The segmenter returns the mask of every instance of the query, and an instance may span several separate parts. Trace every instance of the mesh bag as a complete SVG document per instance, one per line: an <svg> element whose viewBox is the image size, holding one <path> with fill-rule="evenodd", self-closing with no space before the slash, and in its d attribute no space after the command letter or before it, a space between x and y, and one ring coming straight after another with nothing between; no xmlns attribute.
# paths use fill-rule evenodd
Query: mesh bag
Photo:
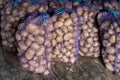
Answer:
<svg viewBox="0 0 120 80"><path fill-rule="evenodd" d="M57 11L56 10L56 15L52 16L52 20L54 25L53 38L52 42L53 50L53 56L52 54L53 59L57 60L55 61L60 61L68 63L72 63L72 64L76 62L77 59L79 46L78 45L78 38L79 32L78 28L79 22L78 24L79 20L79 19L77 15L74 11L66 9L62 9L64 8L61 9Z"/></svg>
<svg viewBox="0 0 120 80"><path fill-rule="evenodd" d="M85 3L81 3L81 4L75 7L75 9L77 13L80 17L80 22L79 22L80 24L79 29L81 33L79 36L79 54L82 56L87 56L98 57L100 52L100 46L99 39L98 30L95 19L97 14L100 10L100 9L93 4Z"/></svg>
<svg viewBox="0 0 120 80"><path fill-rule="evenodd" d="M51 46L52 38L52 34L53 26L52 21L49 16L48 14L44 13L43 12L40 16L36 17L33 15L29 16L25 21L18 26L18 29L16 33L16 37L18 53L19 60L21 65L25 68L35 73L40 73L44 75L48 75L50 74L51 62L52 44Z"/></svg>
<svg viewBox="0 0 120 80"><path fill-rule="evenodd" d="M13 3L15 2L8 2L1 11L1 31L2 45L4 49L11 51L16 51L15 42L15 33L18 26L20 22L24 20L26 16L37 10L40 12L46 12L48 9L48 7L46 3L41 4L43 3L31 2L28 0L23 0L25 1L21 0L18 0L20 1L14 4L16 4L15 8ZM4 41L4 45L3 43Z"/></svg>
<svg viewBox="0 0 120 80"><path fill-rule="evenodd" d="M111 71L116 72L120 72L120 19L119 21L120 16L115 17L116 15L113 16L111 13L105 11L100 13L99 13L97 18L98 20L99 27L100 31L102 46L102 54L103 60L107 69L109 69Z"/></svg>

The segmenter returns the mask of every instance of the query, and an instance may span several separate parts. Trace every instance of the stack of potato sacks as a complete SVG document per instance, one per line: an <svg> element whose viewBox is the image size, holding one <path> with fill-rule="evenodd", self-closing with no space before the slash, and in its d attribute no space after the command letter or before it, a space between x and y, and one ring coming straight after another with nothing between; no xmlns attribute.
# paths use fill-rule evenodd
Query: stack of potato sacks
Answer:
<svg viewBox="0 0 120 80"><path fill-rule="evenodd" d="M17 29L18 25L21 21L25 19L26 16L33 12L37 10L39 12L46 12L48 10L48 6L45 2L39 3L34 2L30 2L30 0L26 0L21 2L15 3L14 4L14 0L12 0L12 1L6 4L5 5L2 9L1 12L1 17L2 15L1 20L1 32L2 44L3 48L9 51L16 51L15 40L15 33Z"/></svg>
<svg viewBox="0 0 120 80"><path fill-rule="evenodd" d="M114 11L110 8L108 11L104 11L100 13L99 13L97 18L100 31L101 36L102 48L102 55L105 65L107 68L108 69L111 71L116 72L114 73L119 72L120 72L120 22L119 17L120 19L120 15L119 13Z"/></svg>
<svg viewBox="0 0 120 80"><path fill-rule="evenodd" d="M103 3L102 4L102 0L99 1L95 0L88 0L90 1L84 0L72 0L71 2L68 0L46 0L50 3L46 5L46 1L41 3L37 0L38 2L26 0L22 2L16 3L14 5L11 3L6 4L4 8L3 8L1 12L2 16L2 21L1 32L3 49L4 48L8 50L16 50L16 45L17 47L19 60L21 65L25 68L35 73L41 73L45 75L46 75L50 74L51 64L53 60L58 61L60 61L68 63L73 64L77 61L78 55L84 56L99 57L100 55L101 49L102 51L102 56L107 68L112 71L119 72L120 64L120 22L119 18L114 17L116 16L120 17L119 13L112 10L111 10L104 12L100 12L109 9L113 9L112 8L117 11L118 10L118 6L115 0L109 0L113 2L111 3L107 1ZM15 31L16 33L16 42L15 39ZM18 25L22 20L22 22L18 27ZM46 13L50 13L50 17L48 14ZM39 15L37 15L41 13L43 14Z"/></svg>

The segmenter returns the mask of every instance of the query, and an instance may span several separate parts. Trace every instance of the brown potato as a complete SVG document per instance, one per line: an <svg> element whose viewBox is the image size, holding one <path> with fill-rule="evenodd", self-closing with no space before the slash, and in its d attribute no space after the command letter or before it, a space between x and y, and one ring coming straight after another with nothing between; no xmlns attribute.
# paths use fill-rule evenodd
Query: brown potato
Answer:
<svg viewBox="0 0 120 80"><path fill-rule="evenodd" d="M92 44L93 42L93 38L92 37L88 37L87 40L87 42Z"/></svg>
<svg viewBox="0 0 120 80"><path fill-rule="evenodd" d="M25 44L24 42L19 42L18 44L19 48L23 51L27 49L28 48Z"/></svg>
<svg viewBox="0 0 120 80"><path fill-rule="evenodd" d="M105 21L105 22L101 24L101 28L103 28L103 29L109 26L110 24L110 22L109 21Z"/></svg>
<svg viewBox="0 0 120 80"><path fill-rule="evenodd" d="M110 54L115 54L116 50L114 47L107 47L106 50L107 53Z"/></svg>
<svg viewBox="0 0 120 80"><path fill-rule="evenodd" d="M114 71L113 67L110 63L106 63L105 65L108 70L113 71Z"/></svg>
<svg viewBox="0 0 120 80"><path fill-rule="evenodd" d="M34 41L31 45L31 48L36 50L40 48L40 46L35 42Z"/></svg>
<svg viewBox="0 0 120 80"><path fill-rule="evenodd" d="M58 21L54 23L54 27L56 28L63 27L63 22L59 21Z"/></svg>
<svg viewBox="0 0 120 80"><path fill-rule="evenodd" d="M52 40L52 46L55 46L57 44L56 40Z"/></svg>
<svg viewBox="0 0 120 80"><path fill-rule="evenodd" d="M63 41L63 37L61 36L57 36L56 39L57 42L62 42Z"/></svg>
<svg viewBox="0 0 120 80"><path fill-rule="evenodd" d="M32 50L28 50L25 54L26 59L29 60L33 58L35 54L36 53Z"/></svg>
<svg viewBox="0 0 120 80"><path fill-rule="evenodd" d="M64 25L65 26L69 26L73 23L71 18L69 18L65 20Z"/></svg>
<svg viewBox="0 0 120 80"><path fill-rule="evenodd" d="M72 38L73 36L73 34L71 33L66 33L64 36L64 40L66 41Z"/></svg>
<svg viewBox="0 0 120 80"><path fill-rule="evenodd" d="M13 16L9 15L6 17L6 20L11 23L15 22L15 20Z"/></svg>
<svg viewBox="0 0 120 80"><path fill-rule="evenodd" d="M63 19L65 19L69 18L69 14L65 12L61 15Z"/></svg>
<svg viewBox="0 0 120 80"><path fill-rule="evenodd" d="M108 60L113 61L115 60L115 56L110 54L109 56L108 54Z"/></svg>
<svg viewBox="0 0 120 80"><path fill-rule="evenodd" d="M64 33L63 32L61 29L57 29L55 30L56 32L59 36L63 36Z"/></svg>
<svg viewBox="0 0 120 80"><path fill-rule="evenodd" d="M34 24L29 24L26 28L26 30L30 33L32 33L36 31L37 29L38 31L38 26Z"/></svg>
<svg viewBox="0 0 120 80"><path fill-rule="evenodd" d="M116 38L115 35L111 35L113 36L110 36L109 40L111 43L115 43L116 42Z"/></svg>
<svg viewBox="0 0 120 80"><path fill-rule="evenodd" d="M28 62L30 66L36 67L40 67L39 66L38 62L31 60Z"/></svg>
<svg viewBox="0 0 120 80"><path fill-rule="evenodd" d="M85 30L86 29L88 29L88 25L85 24L80 27Z"/></svg>
<svg viewBox="0 0 120 80"><path fill-rule="evenodd" d="M35 40L38 44L43 44L44 42L44 37L42 36L37 36L36 35Z"/></svg>
<svg viewBox="0 0 120 80"><path fill-rule="evenodd" d="M77 10L78 15L82 16L83 12L83 8L82 7L78 7Z"/></svg>
<svg viewBox="0 0 120 80"><path fill-rule="evenodd" d="M36 52L37 57L38 56L42 56L43 55L45 51L45 47L44 46L40 46L40 50L39 48Z"/></svg>
<svg viewBox="0 0 120 80"><path fill-rule="evenodd" d="M37 73L43 73L45 71L45 67L44 66L40 66L36 68L35 71Z"/></svg>

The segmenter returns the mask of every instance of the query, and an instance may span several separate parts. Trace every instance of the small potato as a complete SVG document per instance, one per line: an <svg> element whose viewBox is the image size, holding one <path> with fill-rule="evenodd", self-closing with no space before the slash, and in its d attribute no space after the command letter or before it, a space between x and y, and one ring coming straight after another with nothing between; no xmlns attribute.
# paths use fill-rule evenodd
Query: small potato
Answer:
<svg viewBox="0 0 120 80"><path fill-rule="evenodd" d="M105 21L105 22L101 24L101 28L103 28L103 29L109 26L110 24L110 22L109 21Z"/></svg>
<svg viewBox="0 0 120 80"><path fill-rule="evenodd" d="M26 39L25 42L26 45L29 46L32 44L32 40L28 39Z"/></svg>
<svg viewBox="0 0 120 80"><path fill-rule="evenodd" d="M61 36L57 36L56 39L57 42L62 42L63 41L63 37Z"/></svg>
<svg viewBox="0 0 120 80"><path fill-rule="evenodd" d="M38 44L43 44L44 42L44 37L42 36L37 36L36 35L35 40Z"/></svg>
<svg viewBox="0 0 120 80"><path fill-rule="evenodd" d="M64 40L66 41L73 37L73 34L71 33L66 33L64 36Z"/></svg>
<svg viewBox="0 0 120 80"><path fill-rule="evenodd" d="M48 70L45 70L44 73L44 75L49 75L50 74Z"/></svg>
<svg viewBox="0 0 120 80"><path fill-rule="evenodd" d="M41 60L40 63L40 65L46 65L47 61L46 63L46 60Z"/></svg>
<svg viewBox="0 0 120 80"><path fill-rule="evenodd" d="M61 29L56 29L56 33L60 36L63 36L64 33L63 32Z"/></svg>
<svg viewBox="0 0 120 80"><path fill-rule="evenodd" d="M24 64L22 63L27 63L27 59L25 57L21 57L20 60L21 63Z"/></svg>
<svg viewBox="0 0 120 80"><path fill-rule="evenodd" d="M73 23L71 18L69 18L65 20L64 25L65 26L69 26Z"/></svg>
<svg viewBox="0 0 120 80"><path fill-rule="evenodd" d="M38 56L42 56L43 55L45 51L45 47L44 46L40 46L40 50L39 48L36 52L37 57Z"/></svg>
<svg viewBox="0 0 120 80"><path fill-rule="evenodd" d="M86 22L88 19L88 11L86 11L83 13L83 17Z"/></svg>
<svg viewBox="0 0 120 80"><path fill-rule="evenodd" d="M34 52L33 50L28 50L25 54L26 59L29 60L33 58L35 53Z"/></svg>
<svg viewBox="0 0 120 80"><path fill-rule="evenodd" d="M29 66L29 69L30 71L34 71L35 68L33 66Z"/></svg>
<svg viewBox="0 0 120 80"><path fill-rule="evenodd" d="M15 22L15 20L13 16L9 15L6 17L6 20L11 23Z"/></svg>
<svg viewBox="0 0 120 80"><path fill-rule="evenodd" d="M111 35L113 36L110 36L109 40L111 43L115 43L116 42L116 38L115 35Z"/></svg>
<svg viewBox="0 0 120 80"><path fill-rule="evenodd" d="M88 25L85 24L80 27L85 30L86 29L88 29Z"/></svg>
<svg viewBox="0 0 120 80"><path fill-rule="evenodd" d="M99 42L94 42L93 45L95 47L99 46L100 45Z"/></svg>
<svg viewBox="0 0 120 80"><path fill-rule="evenodd" d="M110 35L111 35L115 33L113 29L109 29L108 32Z"/></svg>
<svg viewBox="0 0 120 80"><path fill-rule="evenodd" d="M51 19L53 22L57 21L57 16L55 15L51 17Z"/></svg>
<svg viewBox="0 0 120 80"><path fill-rule="evenodd" d="M21 35L19 33L15 33L17 34L15 35L17 40L20 41L21 39Z"/></svg>
<svg viewBox="0 0 120 80"><path fill-rule="evenodd" d="M7 40L3 40L2 43L3 46L7 46L8 44Z"/></svg>
<svg viewBox="0 0 120 80"><path fill-rule="evenodd" d="M19 42L18 45L21 50L24 51L29 47L27 46L26 46L24 42Z"/></svg>
<svg viewBox="0 0 120 80"><path fill-rule="evenodd" d="M22 36L20 37L25 37L29 34L24 30L23 30L20 35Z"/></svg>
<svg viewBox="0 0 120 80"><path fill-rule="evenodd" d="M38 30L38 26L34 24L29 24L26 28L27 31L32 34L34 32L37 30Z"/></svg>
<svg viewBox="0 0 120 80"><path fill-rule="evenodd" d="M88 37L87 40L87 42L92 44L93 42L93 38L92 37Z"/></svg>
<svg viewBox="0 0 120 80"><path fill-rule="evenodd" d="M113 71L114 71L113 67L110 63L106 63L105 65L108 70Z"/></svg>
<svg viewBox="0 0 120 80"><path fill-rule="evenodd" d="M54 53L55 55L59 55L60 54L60 50L56 49L55 48Z"/></svg>
<svg viewBox="0 0 120 80"><path fill-rule="evenodd" d="M62 14L62 18L65 19L69 18L69 14L65 12Z"/></svg>
<svg viewBox="0 0 120 80"><path fill-rule="evenodd" d="M69 39L70 44L75 44L75 39L71 39L73 38Z"/></svg>
<svg viewBox="0 0 120 80"><path fill-rule="evenodd" d="M74 28L73 26L69 26L67 27L69 32L73 32Z"/></svg>
<svg viewBox="0 0 120 80"><path fill-rule="evenodd" d="M113 61L115 60L115 56L113 55L108 55L108 60Z"/></svg>
<svg viewBox="0 0 120 80"><path fill-rule="evenodd" d="M78 7L77 10L78 15L82 16L81 15L83 14L83 8L82 7Z"/></svg>
<svg viewBox="0 0 120 80"><path fill-rule="evenodd" d="M34 6L36 5L32 5L27 8L27 12L30 13L34 12L38 7Z"/></svg>
<svg viewBox="0 0 120 80"><path fill-rule="evenodd" d="M103 40L102 42L104 47L110 47L111 45L111 43L107 40Z"/></svg>
<svg viewBox="0 0 120 80"><path fill-rule="evenodd" d="M35 41L35 37L34 39L33 35L30 34L26 37L28 37L28 39L32 40L30 41Z"/></svg>
<svg viewBox="0 0 120 80"><path fill-rule="evenodd" d="M36 68L35 71L37 73L43 73L45 71L45 67L44 66L40 66Z"/></svg>
<svg viewBox="0 0 120 80"><path fill-rule="evenodd" d="M35 42L34 41L31 45L31 48L36 50L39 49L39 45Z"/></svg>
<svg viewBox="0 0 120 80"><path fill-rule="evenodd" d="M46 40L44 44L46 47L50 47L51 45L51 41L47 40Z"/></svg>
<svg viewBox="0 0 120 80"><path fill-rule="evenodd" d="M27 64L22 64L23 69L24 68L28 68L30 66Z"/></svg>
<svg viewBox="0 0 120 80"><path fill-rule="evenodd" d="M107 53L110 54L115 54L116 50L114 47L107 47L106 50Z"/></svg>
<svg viewBox="0 0 120 80"><path fill-rule="evenodd" d="M29 63L29 65L35 67L39 67L39 66L38 62L36 62L32 60L30 60Z"/></svg>
<svg viewBox="0 0 120 80"><path fill-rule="evenodd" d="M63 22L59 21L58 21L54 23L54 26L56 29L63 26Z"/></svg>
<svg viewBox="0 0 120 80"><path fill-rule="evenodd" d="M83 51L85 53L89 52L88 51L88 49L83 47L80 48L82 52Z"/></svg>
<svg viewBox="0 0 120 80"><path fill-rule="evenodd" d="M56 40L52 40L52 46L55 46L57 44Z"/></svg>

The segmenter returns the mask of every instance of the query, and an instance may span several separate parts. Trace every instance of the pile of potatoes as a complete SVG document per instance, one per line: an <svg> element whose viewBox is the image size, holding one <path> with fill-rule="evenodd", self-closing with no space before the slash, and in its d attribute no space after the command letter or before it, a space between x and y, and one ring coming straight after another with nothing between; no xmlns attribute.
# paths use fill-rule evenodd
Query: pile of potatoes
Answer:
<svg viewBox="0 0 120 80"><path fill-rule="evenodd" d="M98 17L98 22L100 30L101 39L102 45L102 52L101 52L106 68L110 70L111 71L116 72L120 72L120 21L118 20L120 17L116 18L109 13L107 12L101 12L101 14L100 12L98 16L97 19Z"/></svg>
<svg viewBox="0 0 120 80"><path fill-rule="evenodd" d="M76 12L80 17L80 24L79 29L81 33L80 32L79 38L80 36L79 41L79 54L82 56L87 56L98 57L100 52L100 48L99 37L98 30L95 20L96 14L99 13L99 9L94 6L96 5L88 5L90 4L86 5L84 4L82 5L76 6L75 8Z"/></svg>
<svg viewBox="0 0 120 80"><path fill-rule="evenodd" d="M3 9L2 7L1 13L1 17L2 15L1 20L1 30L2 44L3 48L9 51L16 51L15 37L15 33L20 22L25 19L26 16L37 10L39 12L46 12L48 9L48 5L43 3L44 4L42 4L27 2L23 1L25 2L20 3L19 2L15 8L14 7L12 2L10 2L6 4L5 5Z"/></svg>
<svg viewBox="0 0 120 80"><path fill-rule="evenodd" d="M79 47L78 44L78 40L79 32L78 28L79 24L77 23L79 23L79 19L77 15L74 11L67 12L67 10L61 14L55 15L51 17L53 22L54 27L53 36L52 44L53 48L53 54L52 56L55 60L60 61L71 63L73 64L76 61Z"/></svg>
<svg viewBox="0 0 120 80"><path fill-rule="evenodd" d="M47 14L45 15L46 17L47 23L45 22L44 21L42 16L37 16L37 18L35 14L32 14L32 15L28 17L25 21L18 26L18 29L16 33L16 37L18 53L19 60L21 65L25 68L35 73L41 73L45 75L46 75L50 74L51 62L52 46L52 37L53 25L51 20Z"/></svg>

